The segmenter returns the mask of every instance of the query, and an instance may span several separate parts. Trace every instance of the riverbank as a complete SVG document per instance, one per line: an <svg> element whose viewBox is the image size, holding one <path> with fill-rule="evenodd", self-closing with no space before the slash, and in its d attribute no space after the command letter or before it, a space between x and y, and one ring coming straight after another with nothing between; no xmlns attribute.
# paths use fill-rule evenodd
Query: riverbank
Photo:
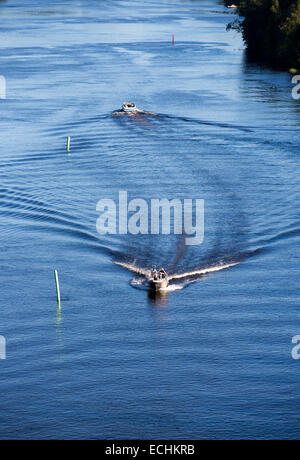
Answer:
<svg viewBox="0 0 300 460"><path fill-rule="evenodd" d="M237 6L237 14L240 18L230 24L228 28L234 28L240 30L247 48L249 59L266 63L276 68L284 70L290 69L297 73L300 68L300 2L297 0L287 0L283 2L278 0L250 0L235 2ZM228 6L233 2L226 0L225 4Z"/></svg>

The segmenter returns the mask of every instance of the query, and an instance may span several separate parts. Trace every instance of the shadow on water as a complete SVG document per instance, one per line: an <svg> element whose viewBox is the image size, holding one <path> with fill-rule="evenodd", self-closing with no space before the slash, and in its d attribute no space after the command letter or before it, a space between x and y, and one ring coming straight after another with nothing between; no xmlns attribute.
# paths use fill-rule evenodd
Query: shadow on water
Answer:
<svg viewBox="0 0 300 460"><path fill-rule="evenodd" d="M152 290L149 290L148 293L148 298L150 306L154 306L160 308L158 307L164 308L168 306L168 297L169 293L167 292L156 292Z"/></svg>

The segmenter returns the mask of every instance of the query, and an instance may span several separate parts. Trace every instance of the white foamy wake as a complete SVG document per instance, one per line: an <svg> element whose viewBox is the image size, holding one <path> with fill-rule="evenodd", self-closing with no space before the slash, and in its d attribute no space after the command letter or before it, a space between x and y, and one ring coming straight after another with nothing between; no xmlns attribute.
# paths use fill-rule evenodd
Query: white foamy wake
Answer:
<svg viewBox="0 0 300 460"><path fill-rule="evenodd" d="M215 272L233 267L240 263L231 263L233 264L218 265L213 267L209 267L188 272L180 274L176 274L168 276L168 280L179 279L187 278L189 277L205 275L205 274ZM142 275L148 278L152 277L151 276L151 270L144 269L131 264L119 262L115 262L115 264L135 273Z"/></svg>
<svg viewBox="0 0 300 460"><path fill-rule="evenodd" d="M150 278L151 276L151 270L143 269L134 265L129 264L120 262L115 262L115 264L120 266L128 270L138 274L148 277L146 278Z"/></svg>
<svg viewBox="0 0 300 460"><path fill-rule="evenodd" d="M130 283L133 286L142 286L144 285L146 280L145 281L145 277L142 278L141 276L139 277L134 277Z"/></svg>
<svg viewBox="0 0 300 460"><path fill-rule="evenodd" d="M192 271L181 274L169 275L169 280L175 279L179 279L191 277L199 275L200 276L209 273L215 272L233 267L239 264L240 263L231 263L233 264L219 265L214 267L210 267Z"/></svg>
<svg viewBox="0 0 300 460"><path fill-rule="evenodd" d="M160 293L162 290L162 292L166 292L166 293L178 290L180 290L184 289L185 285L183 284L171 284L169 285L165 288L160 289Z"/></svg>

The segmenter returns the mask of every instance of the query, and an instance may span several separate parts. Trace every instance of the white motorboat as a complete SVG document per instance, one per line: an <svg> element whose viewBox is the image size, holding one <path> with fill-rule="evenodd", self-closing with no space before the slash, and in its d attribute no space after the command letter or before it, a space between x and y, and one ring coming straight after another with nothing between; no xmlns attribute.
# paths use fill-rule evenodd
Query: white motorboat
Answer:
<svg viewBox="0 0 300 460"><path fill-rule="evenodd" d="M156 267L153 267L151 275L151 277L149 280L149 285L152 290L156 291L160 291L165 289L168 287L169 283L168 275L167 274L163 268L159 271L157 271Z"/></svg>
<svg viewBox="0 0 300 460"><path fill-rule="evenodd" d="M124 112L130 113L134 113L139 111L136 106L135 103L131 102L127 103L126 102L122 104L122 108Z"/></svg>
<svg viewBox="0 0 300 460"><path fill-rule="evenodd" d="M157 291L165 290L168 286L169 285L169 281L168 278L163 278L165 279L150 279L149 281L149 285L152 290Z"/></svg>

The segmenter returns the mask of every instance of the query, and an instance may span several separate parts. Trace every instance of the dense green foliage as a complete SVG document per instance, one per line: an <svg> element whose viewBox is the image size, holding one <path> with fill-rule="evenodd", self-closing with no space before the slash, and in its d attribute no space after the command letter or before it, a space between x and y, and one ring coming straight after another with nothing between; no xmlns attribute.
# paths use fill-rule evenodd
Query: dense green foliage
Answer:
<svg viewBox="0 0 300 460"><path fill-rule="evenodd" d="M242 32L250 56L262 61L270 63L276 67L285 68L291 67L300 69L300 0L240 0L235 2L238 6L237 12L241 19L238 24L234 23ZM231 4L230 0L227 4Z"/></svg>

